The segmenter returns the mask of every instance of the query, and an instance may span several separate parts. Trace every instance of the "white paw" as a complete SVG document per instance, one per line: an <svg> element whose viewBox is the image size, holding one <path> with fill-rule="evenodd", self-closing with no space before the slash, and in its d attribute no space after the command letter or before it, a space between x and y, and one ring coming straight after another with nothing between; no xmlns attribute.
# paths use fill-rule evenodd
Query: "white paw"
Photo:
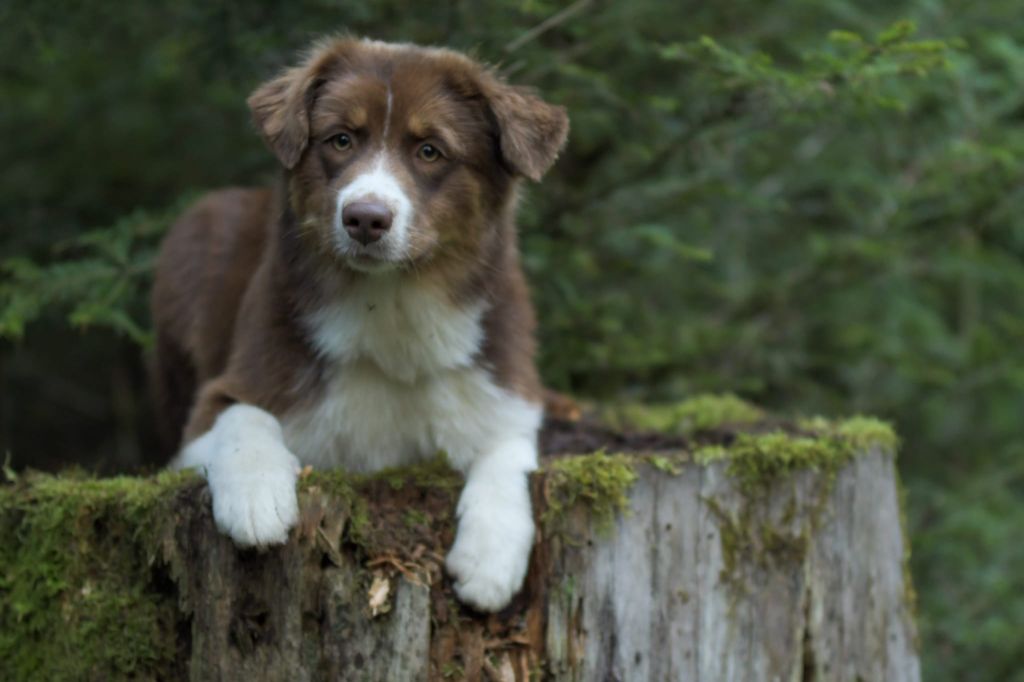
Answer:
<svg viewBox="0 0 1024 682"><path fill-rule="evenodd" d="M212 433L216 440L210 443L211 454L204 466L212 498L214 519L218 528L242 547L273 545L286 542L289 530L296 524L298 517L296 484L300 463L284 446L277 423L269 414L248 406L233 406L219 419Z"/></svg>
<svg viewBox="0 0 1024 682"><path fill-rule="evenodd" d="M234 467L218 461L210 467L209 481L213 503L213 516L218 528L233 539L238 546L263 546L286 543L290 529L296 524L298 517L296 486L298 461L282 447L282 452L274 456L271 461L256 461L247 466Z"/></svg>
<svg viewBox="0 0 1024 682"><path fill-rule="evenodd" d="M520 505L491 507L482 499L470 504L460 504L460 520L455 541L446 561L447 570L455 580L455 590L460 600L482 611L497 611L506 606L520 588L526 575L534 534L534 526L527 496L525 510Z"/></svg>

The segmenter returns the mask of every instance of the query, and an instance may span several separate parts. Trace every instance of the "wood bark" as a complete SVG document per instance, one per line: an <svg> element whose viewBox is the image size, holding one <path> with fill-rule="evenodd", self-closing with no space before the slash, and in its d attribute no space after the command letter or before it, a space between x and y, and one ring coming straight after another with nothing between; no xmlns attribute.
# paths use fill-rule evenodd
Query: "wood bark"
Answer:
<svg viewBox="0 0 1024 682"><path fill-rule="evenodd" d="M638 463L636 481L629 491L629 512L619 515L611 529L600 531L584 504L576 506L555 522L542 523L525 590L503 614L481 616L456 605L441 571L438 548L420 547L415 561L385 556L373 560L344 540L347 508L325 491L302 495L302 526L287 546L263 553L238 551L212 525L205 487L198 485L182 497L178 520L162 551L180 604L179 636L188 639L183 666L192 680L468 680L691 681L916 682L920 677L909 585L904 570L905 545L892 455L878 449L857 456L835 475L801 470L755 490L731 477L726 462L681 465L675 473ZM539 520L544 503L545 473L533 481Z"/></svg>

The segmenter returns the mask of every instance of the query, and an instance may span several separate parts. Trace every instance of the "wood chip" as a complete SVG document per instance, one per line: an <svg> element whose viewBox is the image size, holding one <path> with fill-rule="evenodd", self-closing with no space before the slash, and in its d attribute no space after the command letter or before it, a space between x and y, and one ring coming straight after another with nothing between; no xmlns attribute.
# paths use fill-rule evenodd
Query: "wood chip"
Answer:
<svg viewBox="0 0 1024 682"><path fill-rule="evenodd" d="M344 559L339 549L328 537L322 526L318 526L316 530L316 540L318 548L322 551L335 566L342 566L344 563Z"/></svg>
<svg viewBox="0 0 1024 682"><path fill-rule="evenodd" d="M488 680L492 682L516 682L514 672L507 656L503 656L499 665L497 666L487 659L484 659L483 670L486 674Z"/></svg>
<svg viewBox="0 0 1024 682"><path fill-rule="evenodd" d="M391 606L388 600L391 592L391 583L387 576L382 572L375 572L371 585L368 591L369 600L368 604L369 606L371 617L375 617L381 614L386 613L390 610Z"/></svg>

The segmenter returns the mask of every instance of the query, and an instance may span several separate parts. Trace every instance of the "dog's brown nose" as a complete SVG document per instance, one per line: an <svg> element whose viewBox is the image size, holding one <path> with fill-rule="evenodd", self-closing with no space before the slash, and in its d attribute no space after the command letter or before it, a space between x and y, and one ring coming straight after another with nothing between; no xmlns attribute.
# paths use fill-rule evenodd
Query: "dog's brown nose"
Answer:
<svg viewBox="0 0 1024 682"><path fill-rule="evenodd" d="M381 203L373 201L360 201L350 203L344 206L342 213L342 221L349 235L354 239L362 244L367 245L380 239L387 230L392 226L393 215L390 209Z"/></svg>

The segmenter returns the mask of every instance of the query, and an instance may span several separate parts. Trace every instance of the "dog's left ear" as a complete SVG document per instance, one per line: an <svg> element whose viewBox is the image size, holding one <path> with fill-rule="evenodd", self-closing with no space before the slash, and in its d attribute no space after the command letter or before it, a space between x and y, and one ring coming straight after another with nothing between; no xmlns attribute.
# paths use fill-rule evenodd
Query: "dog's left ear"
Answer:
<svg viewBox="0 0 1024 682"><path fill-rule="evenodd" d="M487 97L489 105L498 125L500 150L504 160L513 170L534 181L538 181L552 165L565 144L569 129L569 120L564 107L548 104L527 88L509 85L495 80L488 89Z"/></svg>
<svg viewBox="0 0 1024 682"><path fill-rule="evenodd" d="M267 144L287 169L294 168L308 145L310 131L309 112L312 105L316 87L340 50L342 45L320 47L301 65L287 70L281 75L263 84L254 91L247 101L255 123Z"/></svg>

